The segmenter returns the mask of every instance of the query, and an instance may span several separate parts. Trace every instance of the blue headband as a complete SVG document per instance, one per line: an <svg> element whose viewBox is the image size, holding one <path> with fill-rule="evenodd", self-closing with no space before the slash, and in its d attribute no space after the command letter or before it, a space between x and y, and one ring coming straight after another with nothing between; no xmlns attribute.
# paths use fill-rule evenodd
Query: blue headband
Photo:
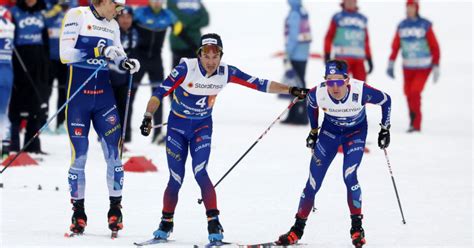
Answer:
<svg viewBox="0 0 474 248"><path fill-rule="evenodd" d="M334 62L331 62L326 65L325 76L332 75L340 75L347 76L347 68L346 66L342 66L342 68L338 68L338 64Z"/></svg>

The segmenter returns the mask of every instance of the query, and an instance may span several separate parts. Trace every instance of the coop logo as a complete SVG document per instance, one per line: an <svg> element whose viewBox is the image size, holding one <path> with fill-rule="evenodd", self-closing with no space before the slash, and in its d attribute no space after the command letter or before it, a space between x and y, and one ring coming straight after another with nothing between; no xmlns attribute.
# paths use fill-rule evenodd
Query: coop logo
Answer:
<svg viewBox="0 0 474 248"><path fill-rule="evenodd" d="M195 86L195 88L208 89L219 89L223 88L223 85L209 84L196 83Z"/></svg>
<svg viewBox="0 0 474 248"><path fill-rule="evenodd" d="M105 60L101 59L87 59L86 62L87 64L94 65L103 65L103 66L107 65L107 62Z"/></svg>
<svg viewBox="0 0 474 248"><path fill-rule="evenodd" d="M19 27L21 28L25 28L27 26L38 26L39 28L43 28L44 26L44 25L43 21L35 17L29 17L24 19L19 22Z"/></svg>
<svg viewBox="0 0 474 248"><path fill-rule="evenodd" d="M361 185L357 184L351 187L352 192L353 191L355 191L359 189L361 187L359 186Z"/></svg>
<svg viewBox="0 0 474 248"><path fill-rule="evenodd" d="M355 26L361 29L364 29L366 25L364 20L359 18L349 17L345 17L347 18L344 18L339 21L339 25L342 26Z"/></svg>
<svg viewBox="0 0 474 248"><path fill-rule="evenodd" d="M114 168L115 172L123 172L123 170L124 170L122 166L118 166Z"/></svg>
<svg viewBox="0 0 474 248"><path fill-rule="evenodd" d="M426 33L426 31L422 28L411 27L407 28L402 28L399 30L399 34L400 38L407 38L412 37L421 38L425 37Z"/></svg>
<svg viewBox="0 0 474 248"><path fill-rule="evenodd" d="M78 178L77 174L69 173L68 175L68 179L73 180L77 180Z"/></svg>

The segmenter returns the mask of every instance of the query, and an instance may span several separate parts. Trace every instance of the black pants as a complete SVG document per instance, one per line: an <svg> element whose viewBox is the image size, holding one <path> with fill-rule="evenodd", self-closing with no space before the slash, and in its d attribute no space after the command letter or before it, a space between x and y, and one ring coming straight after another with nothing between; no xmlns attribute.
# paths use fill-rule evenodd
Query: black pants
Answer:
<svg viewBox="0 0 474 248"><path fill-rule="evenodd" d="M46 54L43 46L35 45L17 46L16 48L25 66L27 71L24 70L16 55L13 56L14 80L11 101L9 107L9 118L11 122L11 151L20 151L20 141L19 136L20 124L23 119L27 121L26 131L24 139L24 145L32 138L41 127L41 123L45 123L47 116L47 108L41 108L42 105L47 104L48 96L48 63ZM25 151L30 152L41 152L40 138L36 138ZM31 78L31 81L28 77L28 74Z"/></svg>
<svg viewBox="0 0 474 248"><path fill-rule="evenodd" d="M48 100L51 96L54 80L57 79L58 81L58 86L57 91L58 89L57 110L66 102L66 96L67 98L66 92L68 72L68 68L66 64L61 63L61 61L55 60L50 60L49 69L48 87L49 92L48 93ZM60 127L64 123L65 119L65 111L60 111L57 116L57 121L56 128Z"/></svg>
<svg viewBox="0 0 474 248"><path fill-rule="evenodd" d="M287 118L283 121L284 123L295 124L305 125L309 122L307 117L307 113L306 100L304 101L300 101L295 104L289 111ZM297 87L301 87L306 88L305 77L306 67L307 61L292 61L294 60L290 61L292 66L300 80L302 84Z"/></svg>
<svg viewBox="0 0 474 248"><path fill-rule="evenodd" d="M133 81L135 85L139 85L146 72L147 73L150 81L148 83L152 84L151 89L152 93L161 84L164 78L163 67L161 58L159 59L142 59L138 58L140 62L141 66L140 71L139 71L133 75ZM163 106L162 108L163 103L161 103L158 108L153 117L154 125L163 123ZM133 87L131 94L129 110L129 116L131 116L133 111L132 107L137 89L137 87ZM153 132L153 140L155 140L157 136L161 133L161 127L159 128L155 128Z"/></svg>

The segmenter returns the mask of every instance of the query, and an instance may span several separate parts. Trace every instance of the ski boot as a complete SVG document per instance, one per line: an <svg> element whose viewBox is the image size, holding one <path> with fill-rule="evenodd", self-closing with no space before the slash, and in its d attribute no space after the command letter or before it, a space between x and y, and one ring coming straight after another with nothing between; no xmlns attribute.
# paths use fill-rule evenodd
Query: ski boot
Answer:
<svg viewBox="0 0 474 248"><path fill-rule="evenodd" d="M362 223L363 215L359 214L361 215L351 215L352 225L350 232L353 245L357 248L361 248L365 243L366 245L365 234L364 230L362 227Z"/></svg>
<svg viewBox="0 0 474 248"><path fill-rule="evenodd" d="M219 242L223 240L223 233L224 231L222 226L219 221L218 214L219 216L219 210L215 209L211 210L209 210L206 212L208 223L208 230L209 234L208 238L210 242Z"/></svg>
<svg viewBox="0 0 474 248"><path fill-rule="evenodd" d="M153 234L155 239L164 239L166 240L170 235L173 230L174 223L173 220L174 213L170 213L162 212L162 216L161 221L159 227Z"/></svg>
<svg viewBox="0 0 474 248"><path fill-rule="evenodd" d="M283 245L283 246L296 244L302 237L306 223L307 219L299 218L296 214L295 219L296 217L295 223L290 229L290 231L285 234L281 235L276 243L278 245Z"/></svg>
<svg viewBox="0 0 474 248"><path fill-rule="evenodd" d="M87 217L85 213L84 206L84 199L80 199L82 200L70 200L73 205L72 211L73 209L73 213L72 220L71 218L72 223L70 226L70 231L75 234L83 234L84 230L87 225Z"/></svg>
<svg viewBox="0 0 474 248"><path fill-rule="evenodd" d="M107 215L108 219L108 226L111 231L116 233L117 232L123 228L121 207L121 201L122 197L118 197L109 197L110 201L110 208Z"/></svg>

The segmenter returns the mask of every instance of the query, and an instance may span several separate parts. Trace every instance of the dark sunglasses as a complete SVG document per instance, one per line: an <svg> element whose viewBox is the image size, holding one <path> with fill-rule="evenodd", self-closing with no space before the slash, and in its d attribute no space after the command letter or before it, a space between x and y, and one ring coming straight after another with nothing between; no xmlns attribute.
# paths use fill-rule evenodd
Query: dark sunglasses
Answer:
<svg viewBox="0 0 474 248"><path fill-rule="evenodd" d="M339 79L337 80L326 80L326 85L329 87L334 87L336 84L338 87L342 87L344 85L345 81L344 79Z"/></svg>

